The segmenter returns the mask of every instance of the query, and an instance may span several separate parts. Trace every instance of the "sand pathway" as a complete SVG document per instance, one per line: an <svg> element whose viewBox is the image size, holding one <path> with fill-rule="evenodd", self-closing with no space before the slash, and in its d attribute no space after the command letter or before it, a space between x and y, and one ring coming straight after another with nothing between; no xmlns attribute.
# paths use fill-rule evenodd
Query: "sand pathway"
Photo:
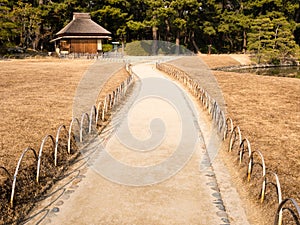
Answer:
<svg viewBox="0 0 300 225"><path fill-rule="evenodd" d="M39 213L41 219L36 218L28 223L38 222L42 224L199 224L229 224L228 215L223 204L223 200L219 191L214 170L210 165L210 161L204 159L207 157L205 140L204 139L208 121L199 118L200 109L192 97L177 84L167 78L160 72L156 70L154 64L148 63L134 65L133 70L138 76L133 92L120 109L115 114L112 121L105 131L85 149L83 164L78 167L65 184L61 184L50 200L52 200L51 207ZM247 220L242 223L247 225Z"/></svg>

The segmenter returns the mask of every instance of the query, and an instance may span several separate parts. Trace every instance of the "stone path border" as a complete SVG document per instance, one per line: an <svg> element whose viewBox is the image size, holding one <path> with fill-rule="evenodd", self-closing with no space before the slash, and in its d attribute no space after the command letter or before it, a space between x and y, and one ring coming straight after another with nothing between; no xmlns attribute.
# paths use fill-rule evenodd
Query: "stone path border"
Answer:
<svg viewBox="0 0 300 225"><path fill-rule="evenodd" d="M209 68L200 57L192 56L186 56L173 60L169 61L166 63L172 65L190 75L189 76L189 77L198 82L204 90L206 90L210 96L218 102L220 109L226 112L225 103L222 92L220 88L216 79Z"/></svg>

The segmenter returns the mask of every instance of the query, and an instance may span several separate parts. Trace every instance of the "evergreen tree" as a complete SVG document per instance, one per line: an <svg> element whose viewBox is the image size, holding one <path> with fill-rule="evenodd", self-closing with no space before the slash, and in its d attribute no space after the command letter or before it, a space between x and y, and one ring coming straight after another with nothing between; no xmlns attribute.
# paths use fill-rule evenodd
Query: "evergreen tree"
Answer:
<svg viewBox="0 0 300 225"><path fill-rule="evenodd" d="M297 44L294 40L293 31L295 28L295 24L289 23L286 19L281 13L277 12L271 12L259 17L254 20L251 24L251 33L249 33L249 50L255 53L257 58L258 63L282 63L288 58L295 56L298 48Z"/></svg>
<svg viewBox="0 0 300 225"><path fill-rule="evenodd" d="M129 10L130 12L131 5L129 1L123 0L106 0L96 7L95 6L95 11L91 12L92 17L95 18L95 22L96 21L102 25L107 29L112 32L113 35L115 39L123 40L126 36L127 32L127 21L130 20L130 15Z"/></svg>
<svg viewBox="0 0 300 225"><path fill-rule="evenodd" d="M199 37L201 42L199 43L201 47L201 51L203 52L207 52L211 53L211 51L212 47L215 51L219 46L219 39L217 34L218 26L220 20L221 6L216 0L203 0L202 3L199 14L200 14L199 22L198 26L199 26L198 38Z"/></svg>
<svg viewBox="0 0 300 225"><path fill-rule="evenodd" d="M16 35L16 25L13 23L12 18L10 11L9 2L6 0L0 0L0 45L1 49L3 49L2 46L9 46L13 42Z"/></svg>
<svg viewBox="0 0 300 225"><path fill-rule="evenodd" d="M293 56L299 47L300 41L300 0L130 0L104 0L100 1L90 0L86 1L74 0L0 0L0 43L1 47L18 45L39 50L44 48L51 50L52 46L49 42L59 30L72 20L73 12L89 12L95 21L112 32L113 39L118 41L127 42L149 39L153 39L152 54L156 54L159 48L156 44L158 40L173 42L178 46L183 45L197 52L207 52L208 48L214 53L246 52L247 50L257 54L257 59L261 61L268 60L262 55L268 55L280 60ZM272 61L277 60L268 58Z"/></svg>
<svg viewBox="0 0 300 225"><path fill-rule="evenodd" d="M38 8L33 7L31 3L24 3L20 1L14 7L12 13L13 13L14 23L15 23L17 27L17 31L19 35L19 45L23 47L36 49L36 43L35 39L38 38L37 30L39 30L42 21L41 16L41 10Z"/></svg>
<svg viewBox="0 0 300 225"><path fill-rule="evenodd" d="M177 47L176 52L177 53L179 53L179 45L182 43L181 38L184 38L184 44L187 46L186 42L188 38L189 29L194 27L194 23L193 25L191 17L192 18L198 15L200 11L201 4L200 2L199 4L197 0L172 0L174 1L170 1L169 7L172 14L170 18L171 18L170 24L173 31L173 35L175 38L175 43Z"/></svg>

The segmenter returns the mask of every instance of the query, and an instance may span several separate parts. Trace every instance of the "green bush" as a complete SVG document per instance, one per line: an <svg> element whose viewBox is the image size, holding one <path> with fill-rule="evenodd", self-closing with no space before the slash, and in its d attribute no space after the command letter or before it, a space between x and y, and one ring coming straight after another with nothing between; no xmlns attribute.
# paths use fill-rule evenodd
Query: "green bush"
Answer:
<svg viewBox="0 0 300 225"><path fill-rule="evenodd" d="M102 51L104 52L108 52L112 51L113 47L113 45L109 44L103 44L102 47Z"/></svg>
<svg viewBox="0 0 300 225"><path fill-rule="evenodd" d="M126 46L125 51L127 55L136 56L147 56L151 55L151 41L133 41L135 42L127 43Z"/></svg>
<svg viewBox="0 0 300 225"><path fill-rule="evenodd" d="M136 41L129 43L126 44L126 46L125 51L127 55L138 56L149 56L154 54L163 55L176 55L178 54L183 55L181 54L187 55L191 55L194 53L189 50L183 46L176 46L175 43L168 42L164 41L157 41L157 52L155 53L151 52L153 51L153 47L154 41L152 40L144 40L140 41Z"/></svg>

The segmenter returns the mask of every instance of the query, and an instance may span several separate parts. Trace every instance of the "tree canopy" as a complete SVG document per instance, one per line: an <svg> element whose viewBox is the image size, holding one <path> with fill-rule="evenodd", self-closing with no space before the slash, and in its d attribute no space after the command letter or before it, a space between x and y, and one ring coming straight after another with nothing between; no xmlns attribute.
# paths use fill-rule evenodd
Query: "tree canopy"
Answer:
<svg viewBox="0 0 300 225"><path fill-rule="evenodd" d="M72 18L73 12L90 12L93 20L112 32L114 41L131 42L137 40L156 40L167 41L182 45L196 52L207 52L209 46L213 53L251 52L256 53L258 61L264 61L262 55L274 52L273 56L279 58L293 56L299 50L300 38L300 0L130 0L103 0L99 1L89 0L0 0L0 45L2 50L11 46L17 46L39 50L44 49L50 51L53 47L49 42L59 30L65 26Z"/></svg>

